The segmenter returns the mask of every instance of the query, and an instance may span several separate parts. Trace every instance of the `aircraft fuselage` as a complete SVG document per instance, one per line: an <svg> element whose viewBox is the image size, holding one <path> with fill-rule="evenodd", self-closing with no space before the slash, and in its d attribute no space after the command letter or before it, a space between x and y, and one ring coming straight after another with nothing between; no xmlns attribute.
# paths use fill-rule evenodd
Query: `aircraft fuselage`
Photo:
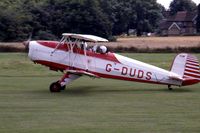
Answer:
<svg viewBox="0 0 200 133"><path fill-rule="evenodd" d="M44 65L48 67L52 70L59 70L63 71L71 69L76 70L81 70L89 72L97 75L102 78L109 78L123 80L141 82L149 83L160 84L172 85L181 86L182 82L179 80L169 78L172 75L179 76L176 74L171 72L136 60L113 53L109 52L104 54L94 52L91 50L87 50L85 54L81 48L75 47L70 52L70 47L65 44L62 45L55 50L55 48L59 42L49 41L31 41L29 45L29 58L36 63ZM56 52L51 52L54 51Z"/></svg>

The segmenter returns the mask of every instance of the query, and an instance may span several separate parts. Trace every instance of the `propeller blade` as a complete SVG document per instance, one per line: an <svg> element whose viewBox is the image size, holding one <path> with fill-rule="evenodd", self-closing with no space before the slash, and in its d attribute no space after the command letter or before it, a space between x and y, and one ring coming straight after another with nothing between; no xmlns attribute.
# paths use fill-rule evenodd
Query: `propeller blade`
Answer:
<svg viewBox="0 0 200 133"><path fill-rule="evenodd" d="M25 50L28 51L29 49L29 44L32 39L32 33L30 33L30 34L27 41L23 41L23 45L25 46Z"/></svg>
<svg viewBox="0 0 200 133"><path fill-rule="evenodd" d="M26 40L30 42L32 39L32 32L29 36L28 40Z"/></svg>

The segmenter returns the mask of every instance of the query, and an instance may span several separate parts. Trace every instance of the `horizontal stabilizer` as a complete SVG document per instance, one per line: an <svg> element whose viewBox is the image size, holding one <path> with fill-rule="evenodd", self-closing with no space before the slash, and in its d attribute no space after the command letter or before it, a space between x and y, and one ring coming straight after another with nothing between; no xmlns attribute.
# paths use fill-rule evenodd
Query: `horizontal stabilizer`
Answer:
<svg viewBox="0 0 200 133"><path fill-rule="evenodd" d="M174 80L183 81L183 77L182 79L179 75L172 73L171 73L169 77L170 79Z"/></svg>

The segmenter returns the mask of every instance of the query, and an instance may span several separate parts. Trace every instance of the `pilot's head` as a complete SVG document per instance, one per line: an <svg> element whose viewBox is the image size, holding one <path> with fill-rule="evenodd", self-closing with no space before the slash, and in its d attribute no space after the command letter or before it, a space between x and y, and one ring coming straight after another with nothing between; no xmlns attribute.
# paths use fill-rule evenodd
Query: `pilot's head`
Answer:
<svg viewBox="0 0 200 133"><path fill-rule="evenodd" d="M100 53L104 54L108 51L107 50L106 46L102 46L104 45L100 46Z"/></svg>

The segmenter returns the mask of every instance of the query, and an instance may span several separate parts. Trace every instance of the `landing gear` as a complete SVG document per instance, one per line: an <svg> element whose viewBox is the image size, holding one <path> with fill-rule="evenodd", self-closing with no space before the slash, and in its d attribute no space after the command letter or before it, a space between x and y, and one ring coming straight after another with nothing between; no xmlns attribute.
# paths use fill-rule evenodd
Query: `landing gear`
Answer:
<svg viewBox="0 0 200 133"><path fill-rule="evenodd" d="M168 90L170 90L170 91L174 89L170 86L172 85L168 85Z"/></svg>
<svg viewBox="0 0 200 133"><path fill-rule="evenodd" d="M50 88L50 92L60 92L61 90L65 90L66 85L65 87L65 85L63 86L60 85L59 81L55 82L54 82L51 84L49 90Z"/></svg>
<svg viewBox="0 0 200 133"><path fill-rule="evenodd" d="M65 90L66 86L66 85L62 86L61 85L61 90Z"/></svg>
<svg viewBox="0 0 200 133"><path fill-rule="evenodd" d="M63 90L65 90L66 85L67 85L73 81L74 80L80 77L81 76L70 74L66 74L68 73L64 74L62 78L61 79L57 81L52 83L49 88L50 92L59 92Z"/></svg>
<svg viewBox="0 0 200 133"><path fill-rule="evenodd" d="M49 90L50 88L50 92L60 92L62 87L61 86L59 82L53 82L50 86Z"/></svg>

